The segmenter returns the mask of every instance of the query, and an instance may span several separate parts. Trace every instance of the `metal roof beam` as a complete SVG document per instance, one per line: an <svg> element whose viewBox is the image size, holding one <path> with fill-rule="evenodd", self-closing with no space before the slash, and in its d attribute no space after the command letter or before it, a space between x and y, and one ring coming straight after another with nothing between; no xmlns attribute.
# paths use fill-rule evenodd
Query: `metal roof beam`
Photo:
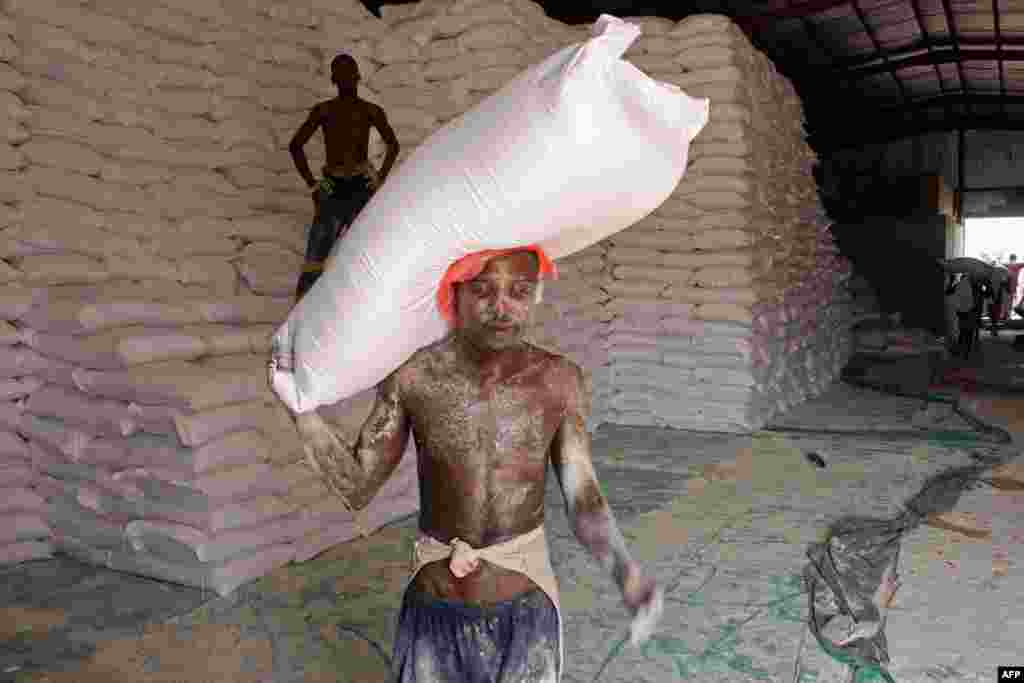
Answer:
<svg viewBox="0 0 1024 683"><path fill-rule="evenodd" d="M961 85L960 90L965 92L969 89L962 61L959 39L955 19L950 2L950 0L942 0L943 9L952 42L953 53L955 54L958 73Z"/></svg>
<svg viewBox="0 0 1024 683"><path fill-rule="evenodd" d="M951 94L921 99L902 106L881 108L863 114L859 119L859 130L895 129L901 130L914 127L898 117L900 113L908 111L919 112L930 107L939 106L947 106L947 117L941 121L924 121L919 125L922 130L950 125L945 122L962 120L964 117L949 114L949 107L958 104L963 106L1004 104L1015 105L1024 105L1024 96L1013 96L1006 98L996 95L962 94ZM849 115L838 105L831 109L815 109L815 116L809 120L812 138L816 133L819 138L846 137L849 129L846 123ZM985 122L988 128L998 128L1002 125L1016 129L1024 125L1024 119L1019 119L1015 122L1005 116L982 116L973 118ZM823 122L836 122L835 124L817 125ZM998 121L1000 125L993 124Z"/></svg>
<svg viewBox="0 0 1024 683"><path fill-rule="evenodd" d="M1010 121L1000 116L983 117L973 116L964 116L925 125L906 125L894 126L868 121L857 129L867 133L851 134L852 128L847 126L838 131L811 131L808 140L811 147L819 153L830 152L846 148L859 147L869 144L889 142L935 132L951 132L959 130L1024 130L1024 121Z"/></svg>
<svg viewBox="0 0 1024 683"><path fill-rule="evenodd" d="M882 49L874 30L860 6L859 0L852 0L854 10L859 20L863 26L871 41L876 53L880 53ZM903 101L908 103L909 99L905 85L899 76L896 69L890 62L888 57L882 56L883 63L885 67L882 71L887 71L896 83Z"/></svg>
<svg viewBox="0 0 1024 683"><path fill-rule="evenodd" d="M997 51L1000 55L998 61L998 65L1000 85L1000 92L1005 99L1006 93L1006 86L1004 73L1005 69L1004 61L1002 55L1002 47L1000 23L1000 14L998 6L998 0L992 0L992 7L995 33L997 45ZM1005 105L1001 105L1001 109L1004 115L1006 115Z"/></svg>
<svg viewBox="0 0 1024 683"><path fill-rule="evenodd" d="M876 64L844 70L842 74L846 77L854 80L895 70L924 66L954 63L959 65L967 61L1024 61L1024 51L1017 51L1005 52L1001 50L958 50L954 48L915 55L896 60L888 60L881 64Z"/></svg>
<svg viewBox="0 0 1024 683"><path fill-rule="evenodd" d="M884 107L874 110L881 113L902 111L908 109L923 109L934 106L938 106L946 104L971 106L972 105L997 105L1001 104L1018 105L1024 105L1024 96L987 95L974 93L947 93L947 94L913 100L909 103L893 107Z"/></svg>
<svg viewBox="0 0 1024 683"><path fill-rule="evenodd" d="M990 45L997 41L981 36L958 36L955 41L958 45ZM1014 46L1019 47L1024 46L1024 38L1017 36L1002 36L999 42L1004 46ZM951 40L948 42L953 43L954 41Z"/></svg>
<svg viewBox="0 0 1024 683"><path fill-rule="evenodd" d="M852 68L873 63L883 57L896 58L913 53L917 53L928 49L937 50L945 48L953 48L957 43L961 46L981 45L990 46L997 44L995 40L982 37L960 37L956 44L952 38L934 38L928 37L903 46L865 55L840 59L836 60L836 66L840 68ZM1011 37L1003 36L1000 43L1005 47L1024 47L1024 37Z"/></svg>
<svg viewBox="0 0 1024 683"><path fill-rule="evenodd" d="M933 54L933 47L931 37L927 29L920 6L920 0L910 0L916 21L922 36L922 40L929 54ZM938 64L933 63L934 70L941 95L945 96L947 93L943 76ZM953 116L952 106L946 103L946 114L949 118Z"/></svg>

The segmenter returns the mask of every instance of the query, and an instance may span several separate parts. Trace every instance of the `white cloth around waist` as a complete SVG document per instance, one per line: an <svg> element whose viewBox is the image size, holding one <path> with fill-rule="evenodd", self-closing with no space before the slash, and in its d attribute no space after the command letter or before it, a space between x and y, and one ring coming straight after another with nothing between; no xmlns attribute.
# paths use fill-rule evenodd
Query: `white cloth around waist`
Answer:
<svg viewBox="0 0 1024 683"><path fill-rule="evenodd" d="M451 557L453 563L462 560L471 561L481 559L505 569L523 574L543 590L552 602L558 615L559 631L559 681L564 670L564 631L556 578L549 557L545 529L543 524L532 530L501 543L476 549L456 537L450 543L443 543L421 532L414 543L412 569L409 579L409 584L425 565Z"/></svg>

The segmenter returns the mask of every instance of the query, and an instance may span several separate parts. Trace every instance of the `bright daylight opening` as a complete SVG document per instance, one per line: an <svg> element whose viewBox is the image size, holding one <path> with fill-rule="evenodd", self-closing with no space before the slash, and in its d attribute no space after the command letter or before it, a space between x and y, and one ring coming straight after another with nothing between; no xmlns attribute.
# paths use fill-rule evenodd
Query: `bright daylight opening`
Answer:
<svg viewBox="0 0 1024 683"><path fill-rule="evenodd" d="M976 258L988 262L1007 264L1011 255L1016 255L1017 261L1024 260L1024 217L1016 217L1004 218L979 218L967 219L965 226L965 251L964 256Z"/></svg>
<svg viewBox="0 0 1024 683"><path fill-rule="evenodd" d="M964 256L971 257L990 263L1008 266L1011 272L1020 272L1020 263L1024 258L1024 217L1002 217L998 218L981 218L967 219L965 223L964 248ZM1011 278L1011 287L1010 300L1005 312L1011 320L1023 317L1021 303L1024 296L1024 279L1018 275Z"/></svg>

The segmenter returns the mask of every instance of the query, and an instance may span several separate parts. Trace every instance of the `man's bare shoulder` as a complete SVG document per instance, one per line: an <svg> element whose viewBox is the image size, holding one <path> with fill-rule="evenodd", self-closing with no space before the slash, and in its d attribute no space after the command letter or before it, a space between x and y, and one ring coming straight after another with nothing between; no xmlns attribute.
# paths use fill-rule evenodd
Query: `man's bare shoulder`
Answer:
<svg viewBox="0 0 1024 683"><path fill-rule="evenodd" d="M357 102L367 111L372 114L378 114L383 115L384 111L383 107L375 103L365 99L357 97Z"/></svg>
<svg viewBox="0 0 1024 683"><path fill-rule="evenodd" d="M565 355L540 347L528 342L524 343L532 357L532 360L538 365L543 365L555 372L559 372L573 374L582 373L581 367Z"/></svg>
<svg viewBox="0 0 1024 683"><path fill-rule="evenodd" d="M345 99L338 97L322 101L313 106L312 111L322 116L329 116L333 114L341 114L354 111L360 112L364 115L372 117L377 111L383 112L383 109L377 105L367 100L358 97L351 99Z"/></svg>
<svg viewBox="0 0 1024 683"><path fill-rule="evenodd" d="M535 366L543 375L544 384L556 392L563 409L585 419L590 410L590 386L588 376L580 365L564 355L534 346L529 345L537 357Z"/></svg>
<svg viewBox="0 0 1024 683"><path fill-rule="evenodd" d="M545 383L550 386L558 387L566 397L571 396L586 390L586 376L582 368L571 359L559 353L527 343L531 357L529 365L544 376Z"/></svg>

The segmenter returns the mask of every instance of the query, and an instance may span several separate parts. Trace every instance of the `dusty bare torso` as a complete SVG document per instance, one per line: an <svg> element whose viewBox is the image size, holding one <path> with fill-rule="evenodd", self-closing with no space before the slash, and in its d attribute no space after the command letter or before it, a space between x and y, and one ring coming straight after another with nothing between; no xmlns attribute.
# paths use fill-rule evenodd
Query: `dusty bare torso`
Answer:
<svg viewBox="0 0 1024 683"><path fill-rule="evenodd" d="M337 98L321 103L322 122L326 151L326 168L333 175L345 176L357 174L367 163L370 130L372 126L372 104L361 99L353 98Z"/></svg>
<svg viewBox="0 0 1024 683"><path fill-rule="evenodd" d="M403 368L401 380L403 402L409 414L418 454L421 498L420 529L445 544L457 537L477 548L505 541L542 525L544 518L544 498L548 449L564 415L563 387L569 368L566 360L528 345L512 354L510 363L503 362L501 370L479 372L456 361L455 342L449 338L420 352ZM452 575L447 560L426 565L414 580L414 587L436 597L483 604L505 600L537 587L529 578L481 560L479 569L460 579Z"/></svg>

